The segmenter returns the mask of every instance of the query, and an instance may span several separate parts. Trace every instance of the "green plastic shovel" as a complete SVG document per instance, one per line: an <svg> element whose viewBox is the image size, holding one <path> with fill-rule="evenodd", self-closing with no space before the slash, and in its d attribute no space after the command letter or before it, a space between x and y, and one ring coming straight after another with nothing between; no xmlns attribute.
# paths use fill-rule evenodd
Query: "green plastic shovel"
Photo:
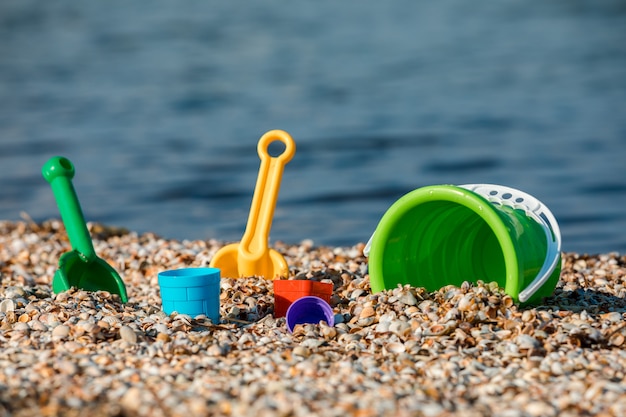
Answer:
<svg viewBox="0 0 626 417"><path fill-rule="evenodd" d="M73 250L62 255L59 260L59 266L53 278L52 288L55 293L66 291L73 287L79 288L90 291L97 291L101 290L120 295L122 302L127 302L127 295L125 286L120 276L107 262L96 255L72 181L76 170L70 160L64 157L56 156L48 160L42 168L43 177L51 186L55 198Z"/></svg>

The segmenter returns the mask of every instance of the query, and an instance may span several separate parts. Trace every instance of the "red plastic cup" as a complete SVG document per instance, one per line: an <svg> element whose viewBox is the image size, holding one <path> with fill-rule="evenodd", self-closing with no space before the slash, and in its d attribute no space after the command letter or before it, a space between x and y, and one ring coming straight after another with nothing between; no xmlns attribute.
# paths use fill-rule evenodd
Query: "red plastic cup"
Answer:
<svg viewBox="0 0 626 417"><path fill-rule="evenodd" d="M315 296L320 298L329 303L333 290L333 284L329 283L325 283L307 280L274 280L274 317L277 318L285 316L288 308L292 303L300 298L307 296Z"/></svg>

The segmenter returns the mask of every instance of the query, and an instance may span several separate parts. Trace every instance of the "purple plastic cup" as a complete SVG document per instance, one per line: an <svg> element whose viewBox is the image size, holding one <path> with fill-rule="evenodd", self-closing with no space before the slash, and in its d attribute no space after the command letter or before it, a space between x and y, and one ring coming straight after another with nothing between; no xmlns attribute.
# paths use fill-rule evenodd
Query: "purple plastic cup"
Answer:
<svg viewBox="0 0 626 417"><path fill-rule="evenodd" d="M316 324L323 320L330 326L334 326L334 314L332 308L326 301L319 297L315 296L304 296L293 302L289 307L286 313L286 323L290 332L293 332L293 330L297 324Z"/></svg>

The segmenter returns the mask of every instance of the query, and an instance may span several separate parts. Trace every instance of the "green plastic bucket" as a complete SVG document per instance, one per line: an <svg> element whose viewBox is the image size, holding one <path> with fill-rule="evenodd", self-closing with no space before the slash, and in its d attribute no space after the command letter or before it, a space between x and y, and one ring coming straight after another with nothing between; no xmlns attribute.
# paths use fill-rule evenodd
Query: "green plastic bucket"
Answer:
<svg viewBox="0 0 626 417"><path fill-rule="evenodd" d="M561 239L559 227L552 213L534 197L513 188L488 184L471 184L462 186L440 185L423 187L408 193L395 202L383 216L366 247L371 288L373 293L407 284L433 291L450 284L459 286L465 281L495 282L517 301L523 303L532 303L552 294L560 276L561 264Z"/></svg>

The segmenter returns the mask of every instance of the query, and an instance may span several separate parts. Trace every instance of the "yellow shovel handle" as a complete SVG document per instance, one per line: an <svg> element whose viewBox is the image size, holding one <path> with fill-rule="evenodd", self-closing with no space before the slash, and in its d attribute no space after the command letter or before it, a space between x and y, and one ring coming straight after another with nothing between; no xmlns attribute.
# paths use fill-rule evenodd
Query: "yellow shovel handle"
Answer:
<svg viewBox="0 0 626 417"><path fill-rule="evenodd" d="M296 149L294 140L287 132L280 130L273 130L264 134L259 140L257 149L261 162L246 229L240 243L239 254L251 260L266 256L268 251L268 240L283 173L285 165L293 158ZM274 141L281 141L285 146L284 152L275 158L268 153L268 146Z"/></svg>

